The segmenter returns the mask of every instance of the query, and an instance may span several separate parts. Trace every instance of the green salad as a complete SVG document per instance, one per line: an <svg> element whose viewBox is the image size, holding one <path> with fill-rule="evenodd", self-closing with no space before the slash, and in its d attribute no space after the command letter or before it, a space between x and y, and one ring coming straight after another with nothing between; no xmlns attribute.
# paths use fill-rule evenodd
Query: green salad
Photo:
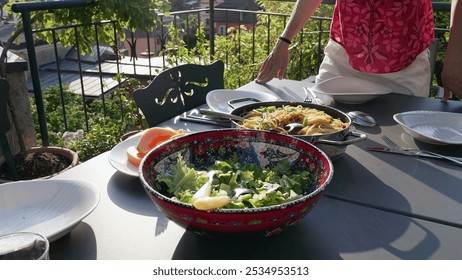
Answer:
<svg viewBox="0 0 462 280"><path fill-rule="evenodd" d="M175 200L190 204L201 210L207 210L219 208L255 208L280 204L301 197L303 190L308 184L310 180L308 171L292 172L290 168L290 163L286 160L279 161L276 166L266 170L257 165L252 163L240 164L236 155L227 160L218 160L207 170L198 170L192 165L187 165L182 156L179 154L176 165L172 166L171 174L158 176L155 182L165 185L169 196ZM235 197L235 190L239 187L248 188L252 192Z"/></svg>

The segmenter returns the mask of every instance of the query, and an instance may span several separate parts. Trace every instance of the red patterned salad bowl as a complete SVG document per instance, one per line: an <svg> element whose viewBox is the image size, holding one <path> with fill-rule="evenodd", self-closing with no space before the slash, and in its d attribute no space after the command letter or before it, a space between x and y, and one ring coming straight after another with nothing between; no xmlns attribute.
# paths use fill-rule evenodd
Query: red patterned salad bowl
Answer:
<svg viewBox="0 0 462 280"><path fill-rule="evenodd" d="M241 236L246 235L271 236L296 223L313 208L333 176L333 165L324 152L315 146L298 138L267 131L232 129L221 129L188 134L165 142L152 150L144 157L139 169L140 179L146 192L157 207L167 218L187 229L206 236ZM236 196L237 188L247 188L244 194Z"/></svg>

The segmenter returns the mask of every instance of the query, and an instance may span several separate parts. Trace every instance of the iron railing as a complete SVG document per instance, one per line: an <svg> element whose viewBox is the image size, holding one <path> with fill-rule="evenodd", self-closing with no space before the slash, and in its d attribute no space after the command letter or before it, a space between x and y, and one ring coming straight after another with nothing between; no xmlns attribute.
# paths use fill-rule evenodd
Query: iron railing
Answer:
<svg viewBox="0 0 462 280"><path fill-rule="evenodd" d="M71 28L77 33L81 25L62 26L38 30L33 28L31 21L31 13L37 11L44 11L58 9L69 9L97 5L97 1L81 0L73 0L69 1L27 2L13 4L13 12L21 13L30 69L30 78L35 99L42 143L44 145L49 145L49 139L42 94L44 80L40 78L40 72L54 67L45 67L37 62L34 39L34 34L41 32L52 32L54 39L52 43L55 55L55 72L60 90L62 95L64 83L62 79L63 73L75 72L80 85L80 91L85 119L86 129L89 130L88 117L86 113L86 107L89 99L94 98L86 89L85 81L90 72L98 77L99 81L97 98L101 98L104 104L105 93L121 85L108 86L110 80L106 77L120 73L146 81L150 80L160 71L170 66L167 62L167 56L176 50L165 48L169 38L167 25L170 23L185 30L183 36L188 46L194 37L195 27L199 27L205 22L204 18L209 18L209 24L205 26L209 41L209 52L210 60L214 59L215 53L215 36L219 30L215 30L216 18L219 13L224 19L226 31L231 24L230 18L232 14L239 14L236 29L237 36L243 32L255 32L259 19L265 21L267 30L267 37L265 42L257 41L253 38L251 51L254 55L257 44L266 49L266 54L270 52L274 39L271 35L273 26L272 22L282 20L285 24L289 16L288 14L271 13L262 11L235 10L214 8L214 1L210 0L209 9L203 9L175 12L165 15L159 15L162 26L157 30L142 34L134 32L128 32L126 41L128 56L126 60L121 60L117 54L111 64L113 70L107 70L107 62L101 58L99 41L95 42L97 55L97 64L96 69L86 69L79 51L78 40L75 47L77 64L72 69L66 68L58 54L57 48L59 43L54 34L60 30ZM313 73L307 73L303 62L303 53L300 49L299 63L296 64L298 68L298 79L304 79L309 75L315 74L322 60L324 43L328 37L330 21L330 17L313 17L312 21L317 23L316 30L304 30L297 38L297 43L302 44L308 40L315 38L316 59ZM438 3L433 4L435 12L448 14L450 10L450 3ZM91 24L97 34L99 25L115 24L114 19L103 22L96 22ZM444 33L449 32L448 27L436 29L435 35L443 38ZM124 48L123 43L118 41L117 33L114 32L114 45ZM66 125L66 110L63 98L62 102L63 114L63 121ZM251 22L241 22L242 15L250 15ZM160 50L162 55L160 60L155 63L151 56L158 55ZM138 50L141 39L147 44L143 51ZM257 68L259 63L252 54L252 65ZM324 4L335 4L334 0L327 0ZM145 59L138 58L143 53L147 55ZM244 29L245 24L250 24L251 28Z"/></svg>

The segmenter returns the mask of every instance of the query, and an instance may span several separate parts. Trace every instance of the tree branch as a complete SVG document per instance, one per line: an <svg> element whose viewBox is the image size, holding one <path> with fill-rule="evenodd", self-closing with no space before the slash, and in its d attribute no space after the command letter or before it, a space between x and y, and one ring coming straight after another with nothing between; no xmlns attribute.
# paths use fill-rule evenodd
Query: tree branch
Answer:
<svg viewBox="0 0 462 280"><path fill-rule="evenodd" d="M23 33L24 29L21 25L20 27L16 28L11 36L6 43L2 46L3 48L2 52L0 56L0 77L6 77L6 67L8 62L7 59L7 55L14 41Z"/></svg>

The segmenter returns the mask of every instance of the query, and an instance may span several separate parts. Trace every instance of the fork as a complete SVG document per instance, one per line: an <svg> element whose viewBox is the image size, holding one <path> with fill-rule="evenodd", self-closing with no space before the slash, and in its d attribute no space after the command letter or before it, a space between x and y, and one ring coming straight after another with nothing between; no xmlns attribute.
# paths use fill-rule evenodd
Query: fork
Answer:
<svg viewBox="0 0 462 280"><path fill-rule="evenodd" d="M307 87L303 87L306 97L305 96L304 102L310 103L312 102L311 95Z"/></svg>
<svg viewBox="0 0 462 280"><path fill-rule="evenodd" d="M400 146L394 142L388 137L384 135L383 134L382 139L391 149L395 150L399 150L413 152L418 156L420 154L425 154L435 156L435 158L444 159L455 163L459 165L462 165L462 161L460 161L454 158L440 154L429 151L417 149L418 148L409 148L401 146Z"/></svg>
<svg viewBox="0 0 462 280"><path fill-rule="evenodd" d="M305 92L306 96L305 100L303 101L308 102L310 102L315 104L322 105L325 103L319 98L317 96L311 88L304 86L303 88Z"/></svg>

